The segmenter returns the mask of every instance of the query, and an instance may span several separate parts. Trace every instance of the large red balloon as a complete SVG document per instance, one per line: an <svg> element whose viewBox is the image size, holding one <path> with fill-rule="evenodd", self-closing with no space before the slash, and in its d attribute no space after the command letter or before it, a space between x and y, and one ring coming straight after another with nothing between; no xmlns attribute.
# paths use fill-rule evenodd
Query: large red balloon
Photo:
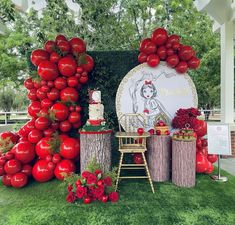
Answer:
<svg viewBox="0 0 235 225"><path fill-rule="evenodd" d="M63 159L65 160L60 161L57 165L54 171L54 173L57 179L62 180L64 179L63 173L68 175L74 172L75 172L76 168L76 167L73 161L72 161L68 159Z"/></svg>
<svg viewBox="0 0 235 225"><path fill-rule="evenodd" d="M49 53L46 51L42 49L38 49L34 50L31 54L31 62L36 66L38 66L42 61L49 60Z"/></svg>
<svg viewBox="0 0 235 225"><path fill-rule="evenodd" d="M154 43L159 46L165 44L165 41L166 43L168 37L167 32L164 28L158 28L154 30L152 34L152 37L151 38Z"/></svg>
<svg viewBox="0 0 235 225"><path fill-rule="evenodd" d="M8 174L4 174L6 175L3 175L2 180L3 185L7 186L11 186L11 181L12 175Z"/></svg>
<svg viewBox="0 0 235 225"><path fill-rule="evenodd" d="M39 64L38 69L38 73L40 77L44 80L55 80L55 79L59 74L58 70L57 65L50 61L43 61Z"/></svg>
<svg viewBox="0 0 235 225"><path fill-rule="evenodd" d="M175 54L173 55L171 55L167 57L166 61L168 66L173 67L177 66L178 62L179 64L179 59L177 55Z"/></svg>
<svg viewBox="0 0 235 225"><path fill-rule="evenodd" d="M181 46L180 49L179 54L178 54L180 59L183 61L188 61L194 54L194 52L191 46Z"/></svg>
<svg viewBox="0 0 235 225"><path fill-rule="evenodd" d="M79 155L80 151L80 146L79 141L74 138L66 138L66 139L62 141L60 149L60 153L62 157L69 159L74 159Z"/></svg>
<svg viewBox="0 0 235 225"><path fill-rule="evenodd" d="M15 159L10 159L12 160L7 161L4 166L4 169L7 174L13 174L17 173L21 170L22 166L19 160Z"/></svg>
<svg viewBox="0 0 235 225"><path fill-rule="evenodd" d="M147 58L147 64L151 67L155 67L160 63L160 59L158 55L154 54L150 54Z"/></svg>
<svg viewBox="0 0 235 225"><path fill-rule="evenodd" d="M13 175L11 179L11 185L15 188L21 188L25 186L28 182L28 176L26 174L22 173L17 173Z"/></svg>
<svg viewBox="0 0 235 225"><path fill-rule="evenodd" d="M210 174L214 171L214 167L212 163L209 161L208 162L208 167L206 171L205 172L206 174Z"/></svg>
<svg viewBox="0 0 235 225"><path fill-rule="evenodd" d="M61 58L58 63L58 67L61 74L67 77L73 76L76 72L77 65L76 61L71 57L67 56L62 58Z"/></svg>
<svg viewBox="0 0 235 225"><path fill-rule="evenodd" d="M218 156L215 154L208 154L207 157L208 161L212 162L210 163L214 163L218 160Z"/></svg>
<svg viewBox="0 0 235 225"><path fill-rule="evenodd" d="M198 137L202 137L206 135L207 133L207 123L203 120L196 120L196 122L193 128L196 133Z"/></svg>
<svg viewBox="0 0 235 225"><path fill-rule="evenodd" d="M187 63L189 68L192 69L197 69L200 65L200 60L196 57L193 56Z"/></svg>
<svg viewBox="0 0 235 225"><path fill-rule="evenodd" d="M34 179L39 182L46 182L53 178L54 174L52 169L51 171L48 167L48 162L45 160L41 160L37 161L33 167L32 174Z"/></svg>
<svg viewBox="0 0 235 225"><path fill-rule="evenodd" d="M199 173L205 173L203 172L207 171L208 167L208 161L206 157L201 153L200 152L196 154L196 172Z"/></svg>
<svg viewBox="0 0 235 225"><path fill-rule="evenodd" d="M35 146L31 143L27 141L23 141L25 142L20 142L14 147L15 153L15 158L17 159L24 164L30 163L34 158L35 156Z"/></svg>

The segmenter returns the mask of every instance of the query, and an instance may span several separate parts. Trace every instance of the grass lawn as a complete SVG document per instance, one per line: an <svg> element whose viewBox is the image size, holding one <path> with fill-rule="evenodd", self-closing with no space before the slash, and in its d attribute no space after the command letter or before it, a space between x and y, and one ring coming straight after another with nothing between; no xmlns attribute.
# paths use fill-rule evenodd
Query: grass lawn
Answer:
<svg viewBox="0 0 235 225"><path fill-rule="evenodd" d="M147 181L141 180L125 180L121 182L119 193L120 193L120 200L116 203L93 203L89 205L79 204L69 204L65 201L66 193L60 181L54 180L41 184L32 181L29 185L22 189L18 190L11 188L7 188L0 183L0 225L18 225L22 224L29 225L45 224L46 225L66 225L75 224L104 225L108 224L113 225L119 224L128 225L166 224L168 225L175 224L222 225L229 225L235 224L235 177L223 172L230 180L226 183L219 183L211 181L208 175L198 175L196 187L189 189L176 187L171 183L155 183L156 194L152 194Z"/></svg>

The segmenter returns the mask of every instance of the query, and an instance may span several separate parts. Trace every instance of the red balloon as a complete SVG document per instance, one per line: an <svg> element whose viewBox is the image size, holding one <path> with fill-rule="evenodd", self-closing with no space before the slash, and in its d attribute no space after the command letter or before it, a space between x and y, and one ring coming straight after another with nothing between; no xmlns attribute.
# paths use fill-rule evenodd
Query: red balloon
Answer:
<svg viewBox="0 0 235 225"><path fill-rule="evenodd" d="M55 49L56 44L54 43L56 42L50 40L48 41L44 44L44 48L47 52L52 53Z"/></svg>
<svg viewBox="0 0 235 225"><path fill-rule="evenodd" d="M206 135L207 133L207 123L203 120L196 120L196 123L193 128L196 133L198 137L202 137Z"/></svg>
<svg viewBox="0 0 235 225"><path fill-rule="evenodd" d="M41 109L41 103L39 101L35 101L31 103L28 107L28 111L29 115L33 117L37 117L37 112L38 114Z"/></svg>
<svg viewBox="0 0 235 225"><path fill-rule="evenodd" d="M175 55L174 54L174 50L172 48L168 48L166 52L167 56Z"/></svg>
<svg viewBox="0 0 235 225"><path fill-rule="evenodd" d="M6 175L3 175L2 180L3 185L7 186L11 186L11 181L12 175L8 174L4 174Z"/></svg>
<svg viewBox="0 0 235 225"><path fill-rule="evenodd" d="M53 101L48 98L44 98L41 102L41 107L44 108L48 109L53 105Z"/></svg>
<svg viewBox="0 0 235 225"><path fill-rule="evenodd" d="M179 59L177 55L175 53L174 55L168 56L166 60L168 66L172 67L172 68L176 66L177 66L178 62L179 64Z"/></svg>
<svg viewBox="0 0 235 225"><path fill-rule="evenodd" d="M69 77L74 75L76 72L77 65L76 61L72 58L68 56L64 56L66 57L61 58L58 63L58 67L60 72L63 76Z"/></svg>
<svg viewBox="0 0 235 225"><path fill-rule="evenodd" d="M66 79L62 77L59 77L55 79L54 84L57 89L62 90L67 87L67 80Z"/></svg>
<svg viewBox="0 0 235 225"><path fill-rule="evenodd" d="M143 63L147 61L147 54L146 54L142 52L140 53L139 53L138 57L138 61L139 63Z"/></svg>
<svg viewBox="0 0 235 225"><path fill-rule="evenodd" d="M187 72L188 68L188 66L186 62L182 61L181 62L180 61L176 67L176 70L177 72L182 74Z"/></svg>
<svg viewBox="0 0 235 225"><path fill-rule="evenodd" d="M32 79L33 78L29 78L24 81L24 86L29 90L34 88L34 85Z"/></svg>
<svg viewBox="0 0 235 225"><path fill-rule="evenodd" d="M23 165L21 172L25 174L29 177L32 175L32 166L28 164L24 164L26 165Z"/></svg>
<svg viewBox="0 0 235 225"><path fill-rule="evenodd" d="M202 148L202 142L200 138L197 138L196 141L196 147L200 149Z"/></svg>
<svg viewBox="0 0 235 225"><path fill-rule="evenodd" d="M202 147L204 148L200 149L200 151L203 155L207 157L208 153L208 149L206 147Z"/></svg>
<svg viewBox="0 0 235 225"><path fill-rule="evenodd" d="M44 80L54 80L57 76L58 78L59 73L57 67L57 65L48 60L49 61L43 61L39 64L38 69L38 73L40 77Z"/></svg>
<svg viewBox="0 0 235 225"><path fill-rule="evenodd" d="M0 177L4 175L5 173L4 168L1 164L0 166Z"/></svg>
<svg viewBox="0 0 235 225"><path fill-rule="evenodd" d="M50 61L53 63L57 64L61 58L61 56L56 52L52 52L50 55Z"/></svg>
<svg viewBox="0 0 235 225"><path fill-rule="evenodd" d="M171 48L173 44L181 42L180 41L180 37L178 35L172 34L174 35L170 35L167 40L167 44L170 44Z"/></svg>
<svg viewBox="0 0 235 225"><path fill-rule="evenodd" d="M21 170L22 166L19 160L15 159L10 159L12 160L7 161L4 166L4 169L7 174L13 174L17 173Z"/></svg>
<svg viewBox="0 0 235 225"><path fill-rule="evenodd" d="M207 147L208 146L208 142L207 139L201 139L202 145L203 147Z"/></svg>
<svg viewBox="0 0 235 225"><path fill-rule="evenodd" d="M156 67L160 62L159 56L155 54L152 54L148 56L147 59L147 64L151 67Z"/></svg>
<svg viewBox="0 0 235 225"><path fill-rule="evenodd" d="M27 95L28 99L32 101L37 101L38 99L37 94L36 96L37 91L34 87L32 90L31 88Z"/></svg>
<svg viewBox="0 0 235 225"><path fill-rule="evenodd" d="M206 171L204 172L207 174L211 174L214 170L214 166L209 160L208 163L208 167Z"/></svg>
<svg viewBox="0 0 235 225"><path fill-rule="evenodd" d="M34 50L31 54L31 62L36 66L38 66L42 61L49 60L49 56L48 52L42 49L38 49Z"/></svg>
<svg viewBox="0 0 235 225"><path fill-rule="evenodd" d="M133 160L135 164L143 164L144 163L143 158L141 153L135 153L133 156Z"/></svg>
<svg viewBox="0 0 235 225"><path fill-rule="evenodd" d="M60 102L56 103L51 107L51 112L53 112L56 120L61 121L62 121L66 120L69 114L69 110L67 106L66 106L62 103L58 103Z"/></svg>
<svg viewBox="0 0 235 225"><path fill-rule="evenodd" d="M207 157L208 161L212 162L210 163L214 163L218 160L218 156L215 154L208 154Z"/></svg>
<svg viewBox="0 0 235 225"><path fill-rule="evenodd" d="M181 46L179 52L179 58L183 61L187 61L193 56L194 52L191 46Z"/></svg>
<svg viewBox="0 0 235 225"><path fill-rule="evenodd" d="M86 51L86 43L84 42L85 41L79 38L75 37L71 39L70 38L69 42L71 46L71 51L72 49L73 54L77 54L77 55Z"/></svg>
<svg viewBox="0 0 235 225"><path fill-rule="evenodd" d="M146 46L150 41L151 43L151 39L149 38L145 38L147 39L143 39L140 43L139 50L141 52L143 52L143 48L144 50Z"/></svg>
<svg viewBox="0 0 235 225"><path fill-rule="evenodd" d="M196 57L193 56L187 63L189 68L192 69L197 69L200 65L200 60Z"/></svg>
<svg viewBox="0 0 235 225"><path fill-rule="evenodd" d="M55 100L59 99L60 95L60 91L56 88L52 88L50 91L50 92L47 93L48 100L49 98L51 101L55 101Z"/></svg>
<svg viewBox="0 0 235 225"><path fill-rule="evenodd" d="M64 54L68 54L70 50L70 46L68 41L62 40L57 44L57 46L62 53Z"/></svg>
<svg viewBox="0 0 235 225"><path fill-rule="evenodd" d="M57 34L55 41L57 45L60 41L67 41L66 37L64 35L60 34L58 36Z"/></svg>
<svg viewBox="0 0 235 225"><path fill-rule="evenodd" d="M81 116L80 113L75 111L76 112L71 112L69 115L68 119L70 123L76 123L80 121L81 120Z"/></svg>
<svg viewBox="0 0 235 225"><path fill-rule="evenodd" d="M79 141L78 141L74 138L66 138L66 139L62 141L60 149L60 155L65 158L68 159L74 159L79 155L80 151L80 146Z"/></svg>
<svg viewBox="0 0 235 225"><path fill-rule="evenodd" d="M200 152L196 154L196 172L199 173L205 173L203 172L207 171L208 167L208 161L206 157L201 153Z"/></svg>
<svg viewBox="0 0 235 225"><path fill-rule="evenodd" d="M46 158L48 156L46 155L50 155L52 152L51 146L50 142L53 140L49 137L45 137L41 139L36 145L36 154L42 159Z"/></svg>
<svg viewBox="0 0 235 225"><path fill-rule="evenodd" d="M26 174L22 173L17 173L13 175L11 179L11 185L15 188L21 188L25 186L28 182L28 178Z"/></svg>
<svg viewBox="0 0 235 225"><path fill-rule="evenodd" d="M93 69L94 65L94 61L92 57L90 55L86 54L85 57L85 61L87 61L83 64L81 64L81 66L83 69L84 70L88 72L89 72Z"/></svg>
<svg viewBox="0 0 235 225"><path fill-rule="evenodd" d="M160 46L157 50L157 54L161 60L165 60L167 56L167 50L165 46Z"/></svg>
<svg viewBox="0 0 235 225"><path fill-rule="evenodd" d="M60 99L65 102L76 102L78 100L79 94L78 96L78 92L75 88L69 87L66 88L62 90L61 89L60 95Z"/></svg>
<svg viewBox="0 0 235 225"><path fill-rule="evenodd" d="M64 159L58 163L54 171L54 173L57 179L61 180L65 179L64 178L62 174L64 173L68 175L74 172L75 172L76 168L75 164L71 160L67 159Z"/></svg>
<svg viewBox="0 0 235 225"><path fill-rule="evenodd" d="M23 141L25 142L19 142L14 148L15 152L14 150L15 158L17 159L24 164L30 163L35 157L35 146L31 143L27 141Z"/></svg>
<svg viewBox="0 0 235 225"><path fill-rule="evenodd" d="M45 160L41 160L37 161L33 167L32 174L34 179L39 182L46 182L52 179L54 175L53 170L50 170L48 167L48 162Z"/></svg>
<svg viewBox="0 0 235 225"><path fill-rule="evenodd" d="M72 124L67 120L62 121L60 122L60 126L59 127L62 132L69 132L71 130L72 126Z"/></svg>
<svg viewBox="0 0 235 225"><path fill-rule="evenodd" d="M149 42L145 44L145 48L141 51L144 53L148 55L155 53L156 53L157 49L156 44L152 42Z"/></svg>
<svg viewBox="0 0 235 225"><path fill-rule="evenodd" d="M164 28L158 28L154 30L152 34L151 40L157 45L160 46L160 45L164 45L167 40L168 37L167 32Z"/></svg>
<svg viewBox="0 0 235 225"><path fill-rule="evenodd" d="M29 142L33 143L34 144L35 144L40 141L43 136L43 135L42 131L38 130L39 129L35 129L33 130L28 134L28 138Z"/></svg>
<svg viewBox="0 0 235 225"><path fill-rule="evenodd" d="M73 77L69 77L67 80L68 86L71 87L77 87L77 86L79 83L78 78L75 76L71 76Z"/></svg>

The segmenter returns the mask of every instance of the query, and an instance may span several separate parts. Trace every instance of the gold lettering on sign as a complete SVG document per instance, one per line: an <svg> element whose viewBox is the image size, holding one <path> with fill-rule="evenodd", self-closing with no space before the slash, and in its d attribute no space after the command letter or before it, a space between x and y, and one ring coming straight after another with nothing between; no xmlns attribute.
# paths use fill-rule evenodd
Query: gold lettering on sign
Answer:
<svg viewBox="0 0 235 225"><path fill-rule="evenodd" d="M162 88L158 89L158 94L161 96L185 96L189 95L190 91L189 88L181 88L171 89Z"/></svg>

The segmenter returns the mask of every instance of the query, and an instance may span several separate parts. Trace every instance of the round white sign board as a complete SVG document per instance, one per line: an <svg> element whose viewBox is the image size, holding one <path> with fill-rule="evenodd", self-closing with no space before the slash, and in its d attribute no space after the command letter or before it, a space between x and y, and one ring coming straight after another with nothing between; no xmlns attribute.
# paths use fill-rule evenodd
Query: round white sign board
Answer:
<svg viewBox="0 0 235 225"><path fill-rule="evenodd" d="M134 68L124 77L119 86L116 97L116 111L119 120L122 115L128 113L137 113L144 114L147 119L147 125L144 129L148 130L154 127L154 124L157 120L162 119L166 121L169 126L178 108L184 108L197 107L198 103L198 99L195 86L188 74L178 74L174 69L167 66L165 62L161 62L156 68L149 67L146 63L138 65ZM121 121L121 124L125 130L125 124Z"/></svg>

